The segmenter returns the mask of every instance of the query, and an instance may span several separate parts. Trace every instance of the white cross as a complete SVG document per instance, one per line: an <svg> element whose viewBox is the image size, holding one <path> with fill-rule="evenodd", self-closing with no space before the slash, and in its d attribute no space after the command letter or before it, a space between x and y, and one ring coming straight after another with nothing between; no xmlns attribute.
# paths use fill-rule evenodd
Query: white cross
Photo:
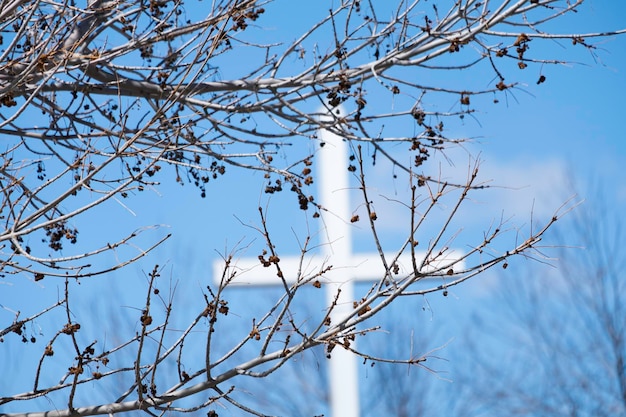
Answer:
<svg viewBox="0 0 626 417"><path fill-rule="evenodd" d="M348 144L339 136L325 129L321 129L319 135L322 145L316 156L319 190L319 203L322 207L321 216L323 228L321 235L321 251L320 258L314 258L306 265L315 265L319 269L323 265L333 265L332 269L324 273L326 293L326 304L329 308L337 297L336 307L330 312L331 323L337 323L354 311L353 282L358 281L380 281L386 274L378 253L364 254L352 254L349 193L350 187L347 173L348 163ZM360 417L357 374L358 373L356 356L339 345L333 349L330 364L329 377L330 381L331 417ZM242 285L278 285L283 282L277 277L275 268L263 268L258 259L246 258L235 261L237 270L246 271L245 277L250 277L252 283L236 279L231 283ZM295 283L300 265L300 257L280 257L280 265L284 280L289 284ZM412 257L408 254L399 257L396 263L400 272L408 272L412 270ZM223 261L216 261L213 267L213 275L217 281L221 278L224 266ZM457 262L459 256L445 258L445 263ZM386 254L386 260L396 259L396 254ZM418 266L423 257L424 253L416 255Z"/></svg>

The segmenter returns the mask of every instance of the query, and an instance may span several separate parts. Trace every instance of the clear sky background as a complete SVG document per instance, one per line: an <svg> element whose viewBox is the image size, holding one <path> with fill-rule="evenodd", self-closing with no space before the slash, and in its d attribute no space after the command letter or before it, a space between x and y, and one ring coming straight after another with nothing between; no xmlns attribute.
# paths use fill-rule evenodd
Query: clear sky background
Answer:
<svg viewBox="0 0 626 417"><path fill-rule="evenodd" d="M505 100L479 108L479 113L454 128L454 134L473 138L466 148L453 151L450 155L455 164L449 171L463 176L474 157L481 160L481 178L498 187L479 193L470 201L462 218L468 233L481 233L493 219L512 216L516 225L529 224L532 210L534 220L546 219L574 192L578 201L596 198L598 186L603 190L607 203L619 210L626 209L626 128L624 113L626 94L626 36L588 41L599 44L595 59L583 48L562 47L555 43L550 50L577 62L569 65L543 67L546 83L536 86L536 68L528 69L526 85L510 92ZM155 191L99 212L97 220L81 227L81 239L115 233L107 219L113 216L118 227L163 226L147 232L145 242L170 231L173 237L137 264L99 280L81 283L84 297L79 302L107 312L102 301L113 300L123 307L119 320L127 320L133 310L132 292L142 290L146 274L155 263L166 266L164 277L181 283L179 296L181 303L212 280L211 267L221 253L251 245L251 250L240 252L244 256L256 256L261 236L245 224L259 225L257 205L267 207L277 244L284 254L298 255L298 237L308 228L315 228L303 214L286 208L294 203L294 195L277 195L270 198L262 194L263 174L233 171L208 186L207 198L203 199L192 185L179 186L172 181ZM402 328L403 334L414 334L420 349L428 350L446 344L437 355L451 360L436 362L437 375L415 368L410 374L423 373L422 381L446 388L455 382L455 371L464 365L453 360L462 356L464 331L474 325L469 319L487 305L491 307L501 275L514 276L525 271L527 261L520 261L506 271L489 272L451 290L451 297L444 298L437 294L428 298L403 302L396 309L403 318L407 310L415 313L415 323L398 322L391 315L389 328ZM37 283L27 280L0 285L0 306L23 304L26 316L43 304L57 300L58 283L48 280ZM583 32L623 28L626 2L589 0L580 16L568 21L562 32L578 26ZM3 343L0 347L0 374L16 371L16 365L9 362L29 357L42 349L42 344L17 346ZM289 30L297 34L299 25L286 8L278 17L270 12L283 10L272 5L258 24L274 27L276 31ZM383 210L379 212L384 241L393 242L402 237L407 226ZM374 371L365 366L361 368L363 408L375 411L367 396L377 383ZM1 394L28 387L32 373L24 372L22 381L0 383ZM356 225L354 251L371 250L370 245L362 242L368 231ZM314 20L313 1L297 5L302 15ZM387 349L390 345L375 336L370 343L372 349ZM406 192L406 184L391 184L397 189L382 191L389 196ZM8 323L15 317L10 311L0 309L0 323ZM33 332L50 335L46 322L41 321ZM388 179L393 173L382 165L375 173ZM250 296L242 294L240 302L233 311L249 303ZM450 77L480 76L476 74L449 73ZM380 179L381 186L389 187L389 181Z"/></svg>

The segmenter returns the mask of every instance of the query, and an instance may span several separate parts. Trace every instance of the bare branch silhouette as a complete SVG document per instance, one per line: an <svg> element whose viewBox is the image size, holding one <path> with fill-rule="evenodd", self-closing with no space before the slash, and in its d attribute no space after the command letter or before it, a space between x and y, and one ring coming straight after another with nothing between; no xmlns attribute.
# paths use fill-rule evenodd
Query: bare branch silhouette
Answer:
<svg viewBox="0 0 626 417"><path fill-rule="evenodd" d="M208 411L227 403L252 415L265 415L242 400L238 386L243 378L265 378L306 351L320 346L329 358L342 349L367 358L423 367L423 358L379 358L356 348L355 339L378 328L377 315L400 297L442 292L516 256L542 257L540 243L545 232L571 205L562 206L544 225L534 225L526 236L504 220L471 241L460 241L458 220L468 197L488 187L478 176L479 165L470 164L466 178L451 178L432 162L470 139L450 135L447 128L521 87L533 67L540 71L531 78L539 84L546 80L540 68L566 62L551 51L535 51L529 45L561 38L596 55L595 39L624 33L623 27L588 33L553 33L549 24L580 10L583 0L476 0L374 2L353 0L334 1L332 10L314 4L315 14L269 0L161 1L90 0L86 2L7 0L0 5L0 129L5 147L0 151L0 274L6 281L61 282L64 289L36 313L23 313L19 305L2 306L15 317L0 328L2 342L34 344L35 336L26 336L44 315L55 324L39 354L32 386L21 392L0 392L0 406L27 410L30 417L114 414L141 410L155 416L170 411ZM230 174L260 173L265 181L261 194L292 194L307 223L307 233L298 233L300 257L294 270L281 260L285 251L274 236L277 228L267 221L268 209L259 203L259 225L253 225L265 246L257 255L260 269L272 271L281 283L280 295L264 301L264 310L253 312L239 306L236 318L247 323L246 331L228 331L233 316L231 290L248 271L238 265L238 246L224 250L220 284L203 275L189 299L179 300L177 282L162 279L163 263L146 267L144 292L131 295L134 319L114 327L94 311L98 300L81 300L81 282L108 278L138 262L171 236L158 226L118 227L111 206L133 213L126 202L147 191L158 191L165 181L194 184L201 199L213 195L213 183ZM320 217L337 215L318 202L313 186L320 177L315 162L324 143L319 132L332 132L347 141L354 155L336 172L354 176L370 238L377 251L378 275L374 284L349 302L349 313L337 318L332 315L346 305L339 289L317 314L304 320L293 311L308 300L303 289L331 286L333 273L355 266L338 257L321 260L313 256L317 234L310 225ZM372 165L387 163L411 192L396 202L409 215L401 246L384 245L372 184ZM112 390L100 406L84 400L83 386L106 386ZM84 222L107 223L104 236L84 236ZM297 31L266 29L284 19L297 22ZM470 71L476 77L454 77L460 71ZM339 221L358 224L358 214ZM518 233L512 244L505 237Z"/></svg>

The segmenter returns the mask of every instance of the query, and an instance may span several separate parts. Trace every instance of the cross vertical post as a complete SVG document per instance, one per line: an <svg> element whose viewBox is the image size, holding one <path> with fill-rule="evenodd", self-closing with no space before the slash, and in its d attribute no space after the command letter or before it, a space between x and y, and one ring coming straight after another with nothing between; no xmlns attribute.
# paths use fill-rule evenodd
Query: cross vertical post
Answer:
<svg viewBox="0 0 626 417"><path fill-rule="evenodd" d="M349 195L350 191L348 171L348 143L336 134L326 129L321 129L319 135L322 146L318 154L319 203L322 207L321 216L323 227L321 238L322 256L326 259L334 259L340 263L349 262L352 257L350 219ZM331 353L329 373L330 381L331 417L359 417L358 374L356 358L350 351L337 347ZM354 297L353 284L349 275L350 271L340 268L333 268L325 275L329 282L325 283L327 306L331 306L336 297L336 305L330 313L331 324L352 313Z"/></svg>

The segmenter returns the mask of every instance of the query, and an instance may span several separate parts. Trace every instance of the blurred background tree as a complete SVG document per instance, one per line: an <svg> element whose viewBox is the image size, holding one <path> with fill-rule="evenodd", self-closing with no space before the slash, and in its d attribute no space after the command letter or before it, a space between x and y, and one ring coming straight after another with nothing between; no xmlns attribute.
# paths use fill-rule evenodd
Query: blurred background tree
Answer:
<svg viewBox="0 0 626 417"><path fill-rule="evenodd" d="M543 263L527 262L526 271L511 277L507 271L498 281L499 302L476 317L479 333L474 333L467 343L473 347L468 357L474 357L463 380L467 385L469 393L467 402L475 412L467 415L582 416L626 416L626 282L625 278L626 259L623 248L626 244L622 215L624 207L618 196L606 192L602 186L591 187L586 201L563 220L551 235L551 240L562 244L548 269ZM500 312L497 317L486 312L495 310Z"/></svg>

